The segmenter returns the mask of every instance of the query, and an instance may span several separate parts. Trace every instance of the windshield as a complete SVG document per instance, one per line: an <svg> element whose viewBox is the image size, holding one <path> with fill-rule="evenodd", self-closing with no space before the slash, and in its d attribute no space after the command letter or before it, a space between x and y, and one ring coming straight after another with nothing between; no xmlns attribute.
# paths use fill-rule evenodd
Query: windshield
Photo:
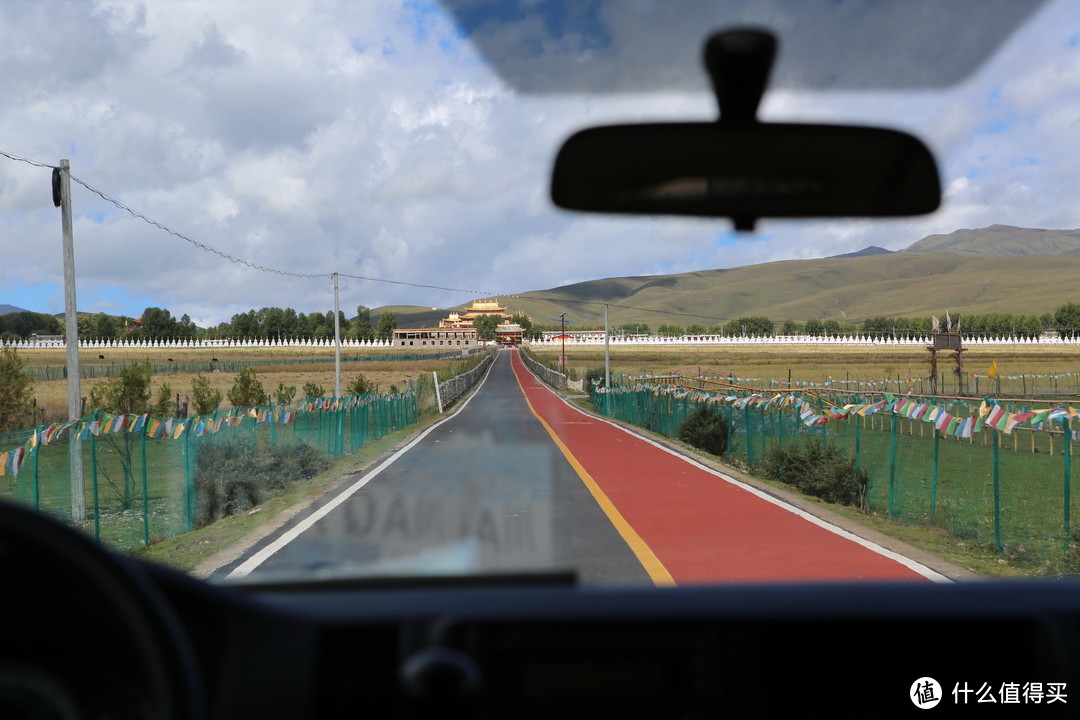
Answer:
<svg viewBox="0 0 1080 720"><path fill-rule="evenodd" d="M1079 310L1067 293L1080 252L1076 203L1079 38L1069 2L876 3L416 2L7 2L0 4L3 105L0 109L0 222L5 272L0 280L0 496L52 513L115 548L216 580L478 574L572 575L584 583L669 584L790 580L952 580L981 575L1069 574L1075 570L1070 484ZM780 39L776 69L759 111L763 121L847 123L897 128L922 138L937 159L944 194L940 211L901 220L760 221L754 234L735 233L729 220L585 215L556 210L548 195L553 158L564 139L584 127L623 122L714 120L718 112L700 54L710 32L748 25L771 29Z"/></svg>

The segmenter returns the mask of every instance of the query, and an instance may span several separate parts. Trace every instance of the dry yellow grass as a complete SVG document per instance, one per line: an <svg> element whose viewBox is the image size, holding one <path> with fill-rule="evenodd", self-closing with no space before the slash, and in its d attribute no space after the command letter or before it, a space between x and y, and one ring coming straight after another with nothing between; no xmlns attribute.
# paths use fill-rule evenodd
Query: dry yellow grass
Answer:
<svg viewBox="0 0 1080 720"><path fill-rule="evenodd" d="M930 352L918 347L864 346L792 346L774 345L744 346L640 346L612 345L611 350L612 371L630 374L669 374L727 376L750 378L769 378L786 381L790 369L793 380L819 381L825 378L870 381L899 377L924 377L930 373ZM971 348L964 353L964 372L986 375L991 362L996 361L999 375L1061 374L1080 371L1080 346L1016 345ZM604 365L604 350L602 346L569 343L566 348L569 366L582 369ZM532 350L542 358L558 358L560 347L536 347ZM950 354L938 353L938 372L950 372L953 366Z"/></svg>
<svg viewBox="0 0 1080 720"><path fill-rule="evenodd" d="M175 362L205 362L215 357L221 362L281 361L281 363L254 367L267 393L273 393L280 383L297 387L297 398L302 397L302 386L309 382L323 386L328 393L333 392L334 380L333 349L303 350L291 348L235 349L214 348L201 350L161 349L85 351L80 353L80 362L87 365L120 364L148 360L152 363L166 363L170 357ZM360 372L385 392L393 385L403 388L420 376L448 367L458 361L454 359L395 361L366 360L362 362L349 362L348 358L401 354L391 349L359 353L342 350L342 390ZM67 414L67 384L65 380L34 382L34 389L39 409L39 422L61 421ZM194 373L154 374L151 391L156 392L166 382L174 395L178 393L182 402L189 401ZM24 350L19 353L28 366L63 366L65 362L64 350ZM232 385L236 374L225 372L206 373L212 388L220 390L224 397ZM102 378L84 378L81 382L81 395L87 398L94 384L107 381ZM311 363L312 359L325 359L326 362ZM295 360L305 360L305 364L295 364ZM228 407L227 400L223 400L222 408Z"/></svg>

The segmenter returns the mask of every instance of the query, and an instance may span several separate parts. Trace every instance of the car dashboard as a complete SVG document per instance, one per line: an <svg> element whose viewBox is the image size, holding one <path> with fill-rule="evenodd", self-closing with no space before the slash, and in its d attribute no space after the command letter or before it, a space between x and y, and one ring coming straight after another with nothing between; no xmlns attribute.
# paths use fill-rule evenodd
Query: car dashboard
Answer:
<svg viewBox="0 0 1080 720"><path fill-rule="evenodd" d="M1069 714L1080 653L1080 584L1071 581L932 583L778 584L658 588L575 585L571 574L210 584L162 567L107 553L61 524L1 505L0 559L6 571L0 651L0 717L338 718L343 717L578 717L675 718L726 717L766 711L859 710L891 714L919 711L908 695L915 681L929 676L941 684L942 704L952 711L988 711L976 691L984 687L998 709L1023 710L1025 716ZM1055 692L1008 707L1005 689L1033 684Z"/></svg>

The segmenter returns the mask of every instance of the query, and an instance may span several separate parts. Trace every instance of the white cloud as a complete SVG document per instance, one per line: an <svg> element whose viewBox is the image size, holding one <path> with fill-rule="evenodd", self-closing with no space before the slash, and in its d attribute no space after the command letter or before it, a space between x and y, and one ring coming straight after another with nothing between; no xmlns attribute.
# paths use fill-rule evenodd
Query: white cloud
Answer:
<svg viewBox="0 0 1080 720"><path fill-rule="evenodd" d="M331 271L450 287L514 293L600 277L682 271L848 252L872 244L899 249L930 233L999 223L1080 227L1080 205L1075 200L1080 148L1073 140L1080 125L1080 57L1069 2L1054 3L1015 35L982 73L959 87L929 92L830 93L777 91L768 95L761 113L771 119L873 122L908 129L924 137L941 161L947 205L930 217L895 221L762 222L760 238L730 242L727 221L587 217L552 210L546 185L555 148L571 131L588 125L642 119L712 119L717 109L709 92L521 97L501 83L441 12L388 0L360 3L134 2L0 3L0 61L5 65L0 123L0 149L50 162L69 156L74 174L149 216L201 242L253 262L302 274ZM76 186L76 243L81 296L87 307L115 307L126 297L158 304L206 323L227 320L233 313L270 304L323 312L332 301L330 282L263 274L206 253L135 219ZM0 159L0 263L26 282L60 282L59 217L49 198L48 171ZM468 295L349 280L343 286L344 306L404 303L444 307L470 300ZM656 60L648 23L605 5L614 34L641 37L611 69L630 74ZM571 34L546 44L548 52L586 47L595 59L607 52L591 37ZM509 52L517 39L544 35L535 17L502 39ZM697 46L687 47L688 73L700 73ZM143 307L116 307L114 311L137 315Z"/></svg>

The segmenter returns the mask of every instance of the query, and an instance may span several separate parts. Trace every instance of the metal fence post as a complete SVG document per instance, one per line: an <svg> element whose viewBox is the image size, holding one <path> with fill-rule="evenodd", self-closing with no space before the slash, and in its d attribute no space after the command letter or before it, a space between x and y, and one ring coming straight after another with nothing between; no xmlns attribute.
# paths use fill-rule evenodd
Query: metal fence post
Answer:
<svg viewBox="0 0 1080 720"><path fill-rule="evenodd" d="M932 471L931 501L930 506L930 520L932 524L935 521L936 511L936 500L939 472L939 448L940 434L935 426L932 430L934 437L934 447Z"/></svg>
<svg viewBox="0 0 1080 720"><path fill-rule="evenodd" d="M94 513L94 523L95 539L100 543L100 518L99 505L98 482L98 468L96 460L96 435L92 431L89 438L91 454L91 476L92 498ZM92 422L97 423L100 411L95 409Z"/></svg>
<svg viewBox="0 0 1080 720"><path fill-rule="evenodd" d="M1069 551L1071 540L1071 447L1072 441L1071 418L1065 418L1064 423L1065 436L1064 443L1064 459L1063 492L1064 503L1063 512L1063 548Z"/></svg>
<svg viewBox="0 0 1080 720"><path fill-rule="evenodd" d="M854 460L856 472L861 469L861 428L863 417L856 415L855 422L855 458Z"/></svg>
<svg viewBox="0 0 1080 720"><path fill-rule="evenodd" d="M149 519L148 515L149 509L147 467L147 459L146 426L144 426L141 433L141 480L143 500L143 532L144 546L149 546L150 542L149 535Z"/></svg>
<svg viewBox="0 0 1080 720"><path fill-rule="evenodd" d="M897 429L898 420L897 416L894 412L891 416L891 432L890 455L889 483L888 496L888 514L890 518L895 518L895 486L896 464L896 451Z"/></svg>
<svg viewBox="0 0 1080 720"><path fill-rule="evenodd" d="M40 444L41 434L45 426L40 424L34 431L35 435L34 444L33 485L33 505L35 510L40 510L39 474L39 456L41 451Z"/></svg>
<svg viewBox="0 0 1080 720"><path fill-rule="evenodd" d="M183 457L185 488L185 526L188 531L192 530L194 523L194 512L196 504L195 487L191 463L190 428L184 432L183 439ZM217 413L215 410L215 418Z"/></svg>
<svg viewBox="0 0 1080 720"><path fill-rule="evenodd" d="M1000 521L1000 495L999 472L999 431L995 429L992 430L993 446L993 512L994 538L995 548L998 553L1002 552L1001 532Z"/></svg>
<svg viewBox="0 0 1080 720"><path fill-rule="evenodd" d="M744 427L746 438L747 452L747 465L750 466L754 465L753 458L753 447L752 436L750 427L749 412L749 406L745 405L743 408L743 415Z"/></svg>

